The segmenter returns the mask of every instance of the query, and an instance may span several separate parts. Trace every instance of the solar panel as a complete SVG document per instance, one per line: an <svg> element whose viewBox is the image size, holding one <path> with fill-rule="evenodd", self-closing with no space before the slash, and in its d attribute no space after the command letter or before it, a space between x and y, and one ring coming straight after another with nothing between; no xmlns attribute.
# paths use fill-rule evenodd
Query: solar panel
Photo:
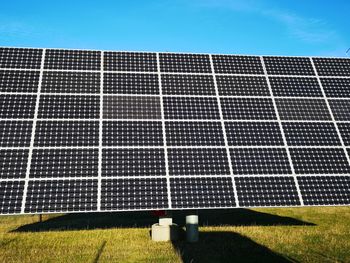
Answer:
<svg viewBox="0 0 350 263"><path fill-rule="evenodd" d="M350 59L338 58L286 57L103 51L15 48L0 48L0 214L53 213L154 210L163 209L190 209L338 205L350 205Z"/></svg>

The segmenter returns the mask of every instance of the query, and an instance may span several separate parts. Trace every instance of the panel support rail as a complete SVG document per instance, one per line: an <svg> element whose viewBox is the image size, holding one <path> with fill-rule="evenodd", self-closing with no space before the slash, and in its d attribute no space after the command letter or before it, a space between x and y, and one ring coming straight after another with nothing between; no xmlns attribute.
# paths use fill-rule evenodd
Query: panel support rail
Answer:
<svg viewBox="0 0 350 263"><path fill-rule="evenodd" d="M276 103L273 93L271 85L267 71L264 61L263 57L261 55L260 58L262 65L264 73L267 83L270 95L272 99L273 104L277 119L280 129L283 140L284 146L286 150L287 155L291 170L294 181L296 188L299 200L301 206L304 206L304 204L299 185L295 171L292 160L288 145L284 131Z"/></svg>
<svg viewBox="0 0 350 263"><path fill-rule="evenodd" d="M234 191L234 195L235 203L236 207L239 207L239 203L237 190L234 178L234 176L231 158L230 150L227 138L224 119L222 111L221 103L219 95L215 71L212 55L209 55L210 62L211 68L214 84L216 96L219 112L222 130L223 132L224 142L226 150L228 161L230 173L232 181L232 186Z"/></svg>
<svg viewBox="0 0 350 263"><path fill-rule="evenodd" d="M40 99L40 95L42 83L44 67L46 49L43 49L42 53L40 70L39 81L38 85L36 101L34 115L33 120L31 137L29 149L28 154L28 158L26 170L26 175L24 181L24 187L22 199L21 210L22 215L25 211L25 207L27 196L30 173L30 172L32 157L34 146L35 136L36 126L38 115Z"/></svg>

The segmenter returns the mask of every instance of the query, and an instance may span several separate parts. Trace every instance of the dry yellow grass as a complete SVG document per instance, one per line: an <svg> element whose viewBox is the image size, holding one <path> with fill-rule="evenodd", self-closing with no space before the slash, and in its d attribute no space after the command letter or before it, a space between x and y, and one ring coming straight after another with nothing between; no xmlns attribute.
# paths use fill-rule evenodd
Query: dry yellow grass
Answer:
<svg viewBox="0 0 350 263"><path fill-rule="evenodd" d="M350 262L350 207L314 207L312 208L287 208L271 209L204 211L200 212L201 227L200 240L197 244L188 244L183 241L175 242L155 243L150 240L148 226L157 220L146 213L127 213L60 215L45 215L43 223L38 223L38 216L10 216L0 217L0 262L180 262L332 262ZM179 224L183 224L183 212L175 213L174 218Z"/></svg>

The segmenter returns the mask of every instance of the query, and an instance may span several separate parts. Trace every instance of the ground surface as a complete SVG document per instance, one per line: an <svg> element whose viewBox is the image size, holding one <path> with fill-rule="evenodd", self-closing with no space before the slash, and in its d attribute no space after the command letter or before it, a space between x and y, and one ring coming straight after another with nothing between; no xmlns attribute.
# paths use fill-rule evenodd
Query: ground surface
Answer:
<svg viewBox="0 0 350 263"><path fill-rule="evenodd" d="M323 208L286 208L272 209L204 211L200 212L201 225L200 230L200 241L195 244L187 244L182 241L174 243L169 242L157 243L151 241L149 235L149 226L158 220L147 213L126 213L59 215L44 215L42 223L38 222L39 216L10 216L0 217L0 262L137 262L350 262L350 207L325 207ZM177 223L183 224L183 214L174 214Z"/></svg>

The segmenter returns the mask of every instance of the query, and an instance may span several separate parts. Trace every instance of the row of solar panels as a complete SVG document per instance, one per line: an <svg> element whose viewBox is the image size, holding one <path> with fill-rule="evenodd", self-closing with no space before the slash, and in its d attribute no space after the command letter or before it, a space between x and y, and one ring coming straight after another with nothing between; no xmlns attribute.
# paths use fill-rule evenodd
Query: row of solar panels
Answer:
<svg viewBox="0 0 350 263"><path fill-rule="evenodd" d="M237 206L237 199L240 207L289 206L300 206L300 201L293 177L238 177L234 178L237 195L236 200L231 177L193 177L191 178L170 178L170 200L168 199L167 184L167 178L121 179L101 179L101 211L149 210L168 209L171 200L172 209L215 208L233 208ZM98 187L98 180L78 180L51 180L29 181L24 212L29 213L56 212L82 212L97 211ZM298 181L304 205L350 205L350 196L349 192L350 182L350 176L299 176ZM0 181L0 214L21 213L22 198L24 187L24 181Z"/></svg>
<svg viewBox="0 0 350 263"><path fill-rule="evenodd" d="M100 94L101 90L101 73L73 72L58 72L44 71L41 86L41 93L73 93ZM102 94L128 94L159 95L160 91L159 85L158 74L130 73L103 73ZM213 76L207 75L190 75L172 74L170 75L161 75L161 90L163 95L214 96L216 95ZM240 76L218 75L216 80L219 96L270 96L268 84L265 77L253 76ZM309 97L323 97L320 85L316 77L269 77L269 82L274 96ZM31 93L36 93L38 90L40 71L6 70L0 70L0 92ZM350 97L350 78L331 78L320 78L321 84L327 97L339 98Z"/></svg>
<svg viewBox="0 0 350 263"><path fill-rule="evenodd" d="M128 71L151 72L157 72L157 53L123 52L103 52L103 57L100 51L67 50L47 49L45 54L44 69L90 70L101 70L101 64L103 64L103 69L107 71ZM199 54L189 54L159 53L160 72L212 73L209 55ZM214 69L216 73L260 74L264 74L263 66L259 56L253 56L212 55ZM315 75L315 73L310 59L303 57L271 57L267 56L263 58L268 74L277 75ZM19 68L40 69L41 65L43 49L38 49L0 48L0 68ZM350 61L347 59L331 58L313 58L317 71L320 76L350 76Z"/></svg>

